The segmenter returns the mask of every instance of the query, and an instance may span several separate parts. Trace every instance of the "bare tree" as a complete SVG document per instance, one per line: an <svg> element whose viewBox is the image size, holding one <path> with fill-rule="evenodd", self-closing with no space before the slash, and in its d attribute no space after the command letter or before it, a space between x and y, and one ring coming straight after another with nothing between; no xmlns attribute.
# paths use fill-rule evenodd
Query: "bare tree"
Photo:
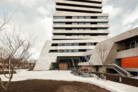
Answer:
<svg viewBox="0 0 138 92"><path fill-rule="evenodd" d="M3 17L0 17L0 31L1 31L5 30L5 26L9 23L11 19L17 10L17 9L13 12L12 13L12 14L8 16L8 13L6 12L5 11Z"/></svg>
<svg viewBox="0 0 138 92"><path fill-rule="evenodd" d="M11 81L12 80L15 69L15 66L21 62L28 60L30 57L31 56L30 51L32 43L31 39L29 38L23 37L21 38L20 32L18 33L15 32L15 30L11 33L13 34L7 35L9 34L5 33L5 37L3 41L2 40L3 44L3 51L0 53L2 53L1 55L1 59L0 59L2 63L2 65L1 70L2 70L5 77L8 78L8 82L4 85L4 84L1 78L0 79L0 83L3 89L6 90L7 90ZM4 71L8 65L9 69L9 73L7 76L4 72ZM15 60L13 62L13 59L17 59Z"/></svg>
<svg viewBox="0 0 138 92"><path fill-rule="evenodd" d="M101 42L103 43L99 43L96 48L96 53L97 57L100 61L102 65L103 69L103 73L107 72L106 71L106 58L110 49L109 43L107 42Z"/></svg>

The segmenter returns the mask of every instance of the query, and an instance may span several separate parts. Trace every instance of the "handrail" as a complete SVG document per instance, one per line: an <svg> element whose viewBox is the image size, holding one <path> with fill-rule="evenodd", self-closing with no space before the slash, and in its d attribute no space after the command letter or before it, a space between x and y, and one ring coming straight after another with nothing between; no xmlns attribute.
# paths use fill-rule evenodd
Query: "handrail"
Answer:
<svg viewBox="0 0 138 92"><path fill-rule="evenodd" d="M116 64L108 64L107 66L110 68L114 68L116 70L121 74L124 76L130 77L130 73Z"/></svg>

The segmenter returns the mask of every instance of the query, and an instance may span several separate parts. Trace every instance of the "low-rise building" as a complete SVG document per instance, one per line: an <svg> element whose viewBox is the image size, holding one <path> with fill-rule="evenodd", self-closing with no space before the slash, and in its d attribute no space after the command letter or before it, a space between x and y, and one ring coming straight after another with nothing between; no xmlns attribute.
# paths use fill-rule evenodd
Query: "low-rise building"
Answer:
<svg viewBox="0 0 138 92"><path fill-rule="evenodd" d="M138 28L136 28L131 30L116 36L108 39L99 43L92 52L92 55L89 61L90 62L86 64L81 63L78 65L84 66L89 65L91 69L95 72L102 72L106 69L106 72L118 73L124 76L137 75L138 77ZM107 66L106 67L106 68L103 68L103 65Z"/></svg>

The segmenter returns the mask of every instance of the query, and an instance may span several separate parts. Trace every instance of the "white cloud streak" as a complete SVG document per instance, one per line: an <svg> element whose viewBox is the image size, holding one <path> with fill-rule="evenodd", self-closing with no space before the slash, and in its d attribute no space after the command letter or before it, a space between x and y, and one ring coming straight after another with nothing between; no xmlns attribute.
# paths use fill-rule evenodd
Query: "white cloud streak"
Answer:
<svg viewBox="0 0 138 92"><path fill-rule="evenodd" d="M111 5L108 5L103 7L103 12L105 13L109 13L109 16L111 19L117 16L122 10L121 8L115 7Z"/></svg>
<svg viewBox="0 0 138 92"><path fill-rule="evenodd" d="M126 25L134 22L138 20L138 5L134 10L130 10L130 11L124 14L123 19L123 25Z"/></svg>

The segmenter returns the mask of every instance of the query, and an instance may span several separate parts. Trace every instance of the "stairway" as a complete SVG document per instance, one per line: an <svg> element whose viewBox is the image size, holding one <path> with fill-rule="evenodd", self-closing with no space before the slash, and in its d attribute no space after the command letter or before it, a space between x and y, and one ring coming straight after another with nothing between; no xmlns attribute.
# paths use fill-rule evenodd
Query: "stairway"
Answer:
<svg viewBox="0 0 138 92"><path fill-rule="evenodd" d="M123 76L127 77L131 77L130 73L116 64L110 64L106 65L107 69L113 69L117 72Z"/></svg>

